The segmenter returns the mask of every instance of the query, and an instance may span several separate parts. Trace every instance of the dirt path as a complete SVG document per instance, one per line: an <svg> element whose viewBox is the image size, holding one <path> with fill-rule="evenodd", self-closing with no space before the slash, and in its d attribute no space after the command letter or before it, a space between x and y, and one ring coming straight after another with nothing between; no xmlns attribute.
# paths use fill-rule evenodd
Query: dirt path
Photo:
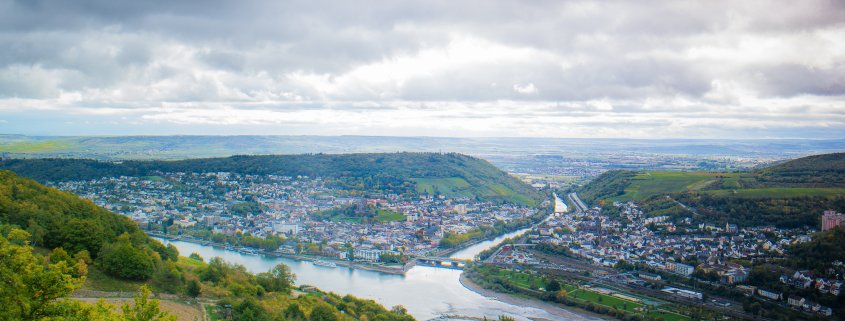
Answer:
<svg viewBox="0 0 845 321"><path fill-rule="evenodd" d="M160 307L162 311L166 311L177 316L178 321L184 321L205 320L204 313L194 304L190 304L167 300L160 300ZM102 298L107 303L114 305L118 312L120 308L124 303L134 304L134 299L128 298ZM73 298L71 299L82 301L88 303L95 304L100 298Z"/></svg>

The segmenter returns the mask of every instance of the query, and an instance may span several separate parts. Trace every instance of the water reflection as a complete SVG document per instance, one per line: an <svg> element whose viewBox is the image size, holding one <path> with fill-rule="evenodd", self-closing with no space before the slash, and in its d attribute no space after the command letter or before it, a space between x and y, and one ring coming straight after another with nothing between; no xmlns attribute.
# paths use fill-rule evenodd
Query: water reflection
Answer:
<svg viewBox="0 0 845 321"><path fill-rule="evenodd" d="M314 263L283 258L244 254L188 242L158 239L166 244L174 244L183 256L195 252L207 259L217 256L227 261L244 265L249 271L255 273L267 271L278 263L286 263L296 275L296 283L313 285L323 290L337 293L341 295L350 294L359 297L373 299L389 308L395 305L404 305L416 319L425 320L444 315L461 315L494 318L504 314L515 316L519 319L540 318L555 320L562 319L540 309L513 305L485 297L462 286L459 281L461 271L422 266L416 266L404 275L394 275L342 267L333 268L314 265ZM497 244L495 239L464 250L455 254L456 257L472 257L482 250Z"/></svg>

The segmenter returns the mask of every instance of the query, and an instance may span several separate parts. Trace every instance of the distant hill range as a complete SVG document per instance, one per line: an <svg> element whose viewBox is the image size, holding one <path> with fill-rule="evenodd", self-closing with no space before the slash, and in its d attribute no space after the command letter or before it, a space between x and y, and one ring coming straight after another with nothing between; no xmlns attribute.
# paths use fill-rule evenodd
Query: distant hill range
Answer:
<svg viewBox="0 0 845 321"><path fill-rule="evenodd" d="M150 176L160 172L228 172L244 174L322 177L335 178L342 187L374 192L436 194L457 197L461 196L496 201L504 201L535 206L544 197L540 192L482 159L455 153L368 153L364 154L322 154L239 156L171 161L133 161L113 162L79 159L10 159L0 160L0 168L7 169L42 182L53 181L87 180L106 177L129 176Z"/></svg>
<svg viewBox="0 0 845 321"><path fill-rule="evenodd" d="M595 157L599 155L664 154L671 155L749 157L761 159L782 159L786 155L800 156L845 151L845 139L814 140L778 139L759 140L689 139L605 139L488 137L490 138L358 136L278 136L242 135L220 136L48 136L0 135L0 157L23 158L78 158L108 160L167 160L245 155L324 153L338 154L351 153L418 152L456 152L480 156L491 161L491 156L561 155L567 157Z"/></svg>
<svg viewBox="0 0 845 321"><path fill-rule="evenodd" d="M817 226L819 217L825 209L845 210L845 153L833 153L799 158L768 167L746 172L661 172L639 171L610 171L601 175L578 190L583 200L593 205L606 206L614 201L636 201L652 216L668 215L676 219L691 217L700 222L724 223L729 222L747 226L773 224L782 227Z"/></svg>

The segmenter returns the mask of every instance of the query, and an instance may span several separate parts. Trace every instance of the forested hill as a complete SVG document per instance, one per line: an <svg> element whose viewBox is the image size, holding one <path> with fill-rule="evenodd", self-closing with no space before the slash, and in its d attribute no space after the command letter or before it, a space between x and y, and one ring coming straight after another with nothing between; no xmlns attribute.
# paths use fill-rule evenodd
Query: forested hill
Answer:
<svg viewBox="0 0 845 321"><path fill-rule="evenodd" d="M777 165L753 171L758 184L771 187L845 187L845 153L834 153L830 154L815 155L796 159Z"/></svg>
<svg viewBox="0 0 845 321"><path fill-rule="evenodd" d="M96 256L103 244L115 241L120 234L127 233L133 237L139 245L161 245L145 235L136 224L126 217L115 214L97 206L93 202L82 199L75 195L44 186L32 180L20 177L9 171L0 170L0 224L16 225L29 230L32 235L34 244L50 248L63 247L70 252L75 253L81 250L87 250L92 256Z"/></svg>
<svg viewBox="0 0 845 321"><path fill-rule="evenodd" d="M107 162L77 159L8 159L0 161L0 168L12 170L19 174L42 182L53 181L84 180L106 177L127 176L146 176L161 172L230 172L243 174L301 176L335 178L347 187L367 190L402 193L413 192L474 197L493 200L500 200L533 205L542 199L542 195L531 187L497 168L485 160L456 153L374 153L370 154L322 154L239 156L171 161L141 161Z"/></svg>
<svg viewBox="0 0 845 321"><path fill-rule="evenodd" d="M636 201L652 215L667 215L677 218L693 216L698 222L724 223L729 222L747 226L772 224L782 227L817 226L819 217L824 210L831 209L845 211L845 153L835 153L800 158L769 167L747 172L658 172L636 171L611 171L604 173L578 190L579 194L585 202L595 205L606 205L614 201ZM698 210L695 216L676 201Z"/></svg>

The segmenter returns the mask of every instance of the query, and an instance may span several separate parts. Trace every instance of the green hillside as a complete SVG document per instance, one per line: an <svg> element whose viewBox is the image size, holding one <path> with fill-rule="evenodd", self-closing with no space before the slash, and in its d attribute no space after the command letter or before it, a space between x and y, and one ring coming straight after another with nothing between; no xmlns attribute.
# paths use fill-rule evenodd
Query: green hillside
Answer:
<svg viewBox="0 0 845 321"><path fill-rule="evenodd" d="M21 175L43 182L92 179L105 177L126 176L149 176L161 172L232 172L244 174L267 174L335 178L344 188L395 193L423 193L473 197L496 201L505 201L531 205L535 204L544 197L533 188L497 168L485 160L454 153L385 153L381 154L321 154L242 156L171 161L139 161L109 162L75 159L9 159L0 161L0 168L13 170Z"/></svg>
<svg viewBox="0 0 845 321"><path fill-rule="evenodd" d="M720 186L724 182L735 180L741 174L733 173L691 172L662 172L610 171L601 175L583 187L579 193L586 202L602 199L613 201L620 201L643 200L654 196L700 190L714 186Z"/></svg>
<svg viewBox="0 0 845 321"><path fill-rule="evenodd" d="M814 155L793 160L780 164L766 168L757 170L753 172L756 182L748 181L751 183L767 187L845 187L845 153L833 153L831 154Z"/></svg>
<svg viewBox="0 0 845 321"><path fill-rule="evenodd" d="M845 152L800 158L769 167L747 172L658 172L612 171L606 172L584 186L578 191L584 201L595 205L605 201L637 201L648 213L681 217L693 216L699 222L725 222L729 221L743 225L757 225L772 224L783 227L816 226L822 211L829 209L845 210ZM675 200L696 210L697 216L679 204Z"/></svg>
<svg viewBox="0 0 845 321"><path fill-rule="evenodd" d="M104 291L134 291L140 288L143 294L147 286L157 291L193 297L204 297L219 302L206 307L213 320L230 313L235 320L385 320L408 321L414 319L401 307L389 310L371 300L366 300L309 289L305 295L291 296L295 276L282 263L267 272L251 275L245 267L213 258L206 262L193 255L189 258L181 257L174 246L165 246L142 233L135 223L125 217L112 213L72 194L44 186L30 179L20 177L4 169L0 173L0 280L0 305L5 309L0 320L151 320L111 313L109 309L65 299L77 289Z"/></svg>

